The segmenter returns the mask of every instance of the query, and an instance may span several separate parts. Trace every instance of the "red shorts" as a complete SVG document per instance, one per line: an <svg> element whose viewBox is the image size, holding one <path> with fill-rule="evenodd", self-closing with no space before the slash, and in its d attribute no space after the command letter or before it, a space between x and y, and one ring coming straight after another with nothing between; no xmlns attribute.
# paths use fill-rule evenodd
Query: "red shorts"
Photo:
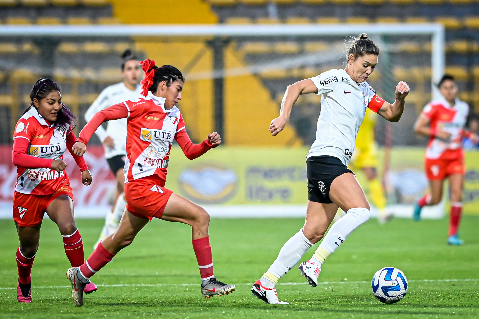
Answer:
<svg viewBox="0 0 479 319"><path fill-rule="evenodd" d="M164 181L158 179L148 178L141 178L132 182L125 183L125 196L127 204L126 209L136 217L152 220L154 217L161 218L168 201L173 192L163 187L164 185Z"/></svg>
<svg viewBox="0 0 479 319"><path fill-rule="evenodd" d="M45 212L52 201L61 195L66 195L73 200L73 191L67 179L65 182L55 193L47 195L36 195L19 193L15 191L13 205L13 219L19 226L26 227L32 227L41 223Z"/></svg>
<svg viewBox="0 0 479 319"><path fill-rule="evenodd" d="M465 169L464 158L463 156L453 159L425 159L425 167L427 178L430 180L443 180L450 175L454 174L458 174L465 175Z"/></svg>

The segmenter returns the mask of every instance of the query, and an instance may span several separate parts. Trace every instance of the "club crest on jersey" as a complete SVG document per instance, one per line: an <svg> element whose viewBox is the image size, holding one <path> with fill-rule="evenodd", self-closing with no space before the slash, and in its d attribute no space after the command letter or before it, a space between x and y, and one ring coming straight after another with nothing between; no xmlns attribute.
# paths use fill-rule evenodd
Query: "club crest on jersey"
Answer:
<svg viewBox="0 0 479 319"><path fill-rule="evenodd" d="M24 219L23 218L28 209L27 208L19 207L18 208L20 219Z"/></svg>
<svg viewBox="0 0 479 319"><path fill-rule="evenodd" d="M32 170L32 172L31 170L28 174L28 180L29 178L32 182L33 181L37 180L38 177L38 173L37 172Z"/></svg>
<svg viewBox="0 0 479 319"><path fill-rule="evenodd" d="M161 140L166 141L172 142L174 138L174 135L172 131L159 129L152 129L142 128L141 130L141 134L140 138L141 140L149 142Z"/></svg>
<svg viewBox="0 0 479 319"><path fill-rule="evenodd" d="M323 195L326 195L326 186L324 182L323 181L319 181L318 183L318 187L320 191Z"/></svg>

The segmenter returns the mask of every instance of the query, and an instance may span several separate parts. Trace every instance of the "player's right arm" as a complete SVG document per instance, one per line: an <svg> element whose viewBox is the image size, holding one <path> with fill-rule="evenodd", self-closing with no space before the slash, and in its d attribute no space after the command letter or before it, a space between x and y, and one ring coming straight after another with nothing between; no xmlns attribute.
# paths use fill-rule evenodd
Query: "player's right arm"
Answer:
<svg viewBox="0 0 479 319"><path fill-rule="evenodd" d="M296 101L299 95L311 93L317 93L318 89L315 84L311 79L305 79L288 86L283 97L281 105L280 116L272 120L269 130L273 136L275 136L284 129L286 124L289 119L293 105Z"/></svg>
<svg viewBox="0 0 479 319"><path fill-rule="evenodd" d="M110 120L114 120L129 117L130 113L129 109L127 107L126 102L122 102L109 107L101 111L96 113L93 117L85 126L80 133L80 135L76 143L73 145L72 150L77 156L81 156L85 153L88 143L90 139L93 134L102 123Z"/></svg>

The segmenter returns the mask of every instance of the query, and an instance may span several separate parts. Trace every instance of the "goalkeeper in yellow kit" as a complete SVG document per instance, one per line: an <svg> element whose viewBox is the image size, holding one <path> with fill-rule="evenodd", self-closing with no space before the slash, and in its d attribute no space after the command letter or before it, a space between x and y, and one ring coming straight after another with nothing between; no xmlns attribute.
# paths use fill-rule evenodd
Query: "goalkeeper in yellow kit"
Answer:
<svg viewBox="0 0 479 319"><path fill-rule="evenodd" d="M369 188L368 196L373 204L378 210L378 219L380 223L385 223L393 216L385 210L386 204L386 199L383 187L378 177L377 170L378 165L377 154L377 149L374 136L374 128L377 121L377 114L367 109L356 139L356 144L354 153L349 166L355 169L361 169L365 174L368 182Z"/></svg>

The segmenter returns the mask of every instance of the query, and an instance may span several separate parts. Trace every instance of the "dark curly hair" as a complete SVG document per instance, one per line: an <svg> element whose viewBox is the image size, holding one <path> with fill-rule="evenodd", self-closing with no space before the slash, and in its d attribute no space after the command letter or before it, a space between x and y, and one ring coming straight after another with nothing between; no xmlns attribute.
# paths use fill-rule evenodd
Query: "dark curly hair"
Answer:
<svg viewBox="0 0 479 319"><path fill-rule="evenodd" d="M36 81L33 87L30 94L30 98L31 100L30 104L23 114L29 111L34 105L34 99L40 100L44 99L47 95L53 91L57 91L61 94L61 90L57 83L52 80L48 78L41 78ZM58 112L57 119L55 123L58 126L62 126L66 129L73 128L76 126L76 117L62 102L62 109Z"/></svg>

